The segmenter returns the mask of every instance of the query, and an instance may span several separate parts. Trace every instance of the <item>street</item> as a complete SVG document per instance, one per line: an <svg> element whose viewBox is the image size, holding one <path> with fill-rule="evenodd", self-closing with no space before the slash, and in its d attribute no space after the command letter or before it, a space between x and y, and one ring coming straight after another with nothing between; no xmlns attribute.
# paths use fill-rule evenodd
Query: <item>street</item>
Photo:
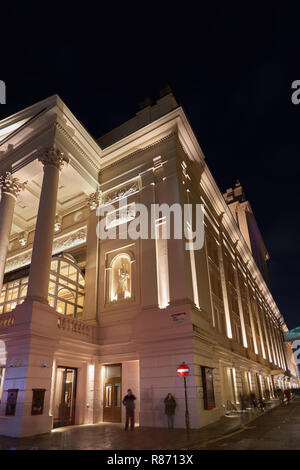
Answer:
<svg viewBox="0 0 300 470"><path fill-rule="evenodd" d="M211 439L199 445L194 445L187 448L192 449L219 450L296 450L300 449L300 399L298 396L290 403L286 405L280 405L246 425L241 429L215 439Z"/></svg>

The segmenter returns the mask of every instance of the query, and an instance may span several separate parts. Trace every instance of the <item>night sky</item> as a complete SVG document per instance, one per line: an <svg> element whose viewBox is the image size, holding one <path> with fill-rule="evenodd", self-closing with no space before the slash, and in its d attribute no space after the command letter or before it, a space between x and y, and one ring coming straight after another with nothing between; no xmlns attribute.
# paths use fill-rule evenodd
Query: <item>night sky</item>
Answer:
<svg viewBox="0 0 300 470"><path fill-rule="evenodd" d="M55 2L32 4L26 2L1 9L0 79L7 83L7 105L0 105L0 119L53 94L57 93L89 131L96 138L133 116L139 109L139 103L148 95L154 103L159 96L159 92L166 84L170 85L179 103L183 106L206 157L206 161L222 191L232 186L239 179L250 202L270 255L268 264L271 282L271 291L290 329L300 325L300 269L299 204L300 107L292 104L292 82L300 78L300 5L292 1L284 2L233 2L198 2L198 9L193 9L187 2L177 6L174 2L164 9L161 4L142 2L138 11L129 1L122 4L112 3L110 9L100 3L97 10L87 2L75 3L65 11L62 3Z"/></svg>

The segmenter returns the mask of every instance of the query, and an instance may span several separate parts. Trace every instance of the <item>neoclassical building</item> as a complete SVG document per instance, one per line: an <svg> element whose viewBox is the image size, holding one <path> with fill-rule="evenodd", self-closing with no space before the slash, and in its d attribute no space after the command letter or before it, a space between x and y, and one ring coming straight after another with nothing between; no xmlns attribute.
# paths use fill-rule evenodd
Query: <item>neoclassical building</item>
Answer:
<svg viewBox="0 0 300 470"><path fill-rule="evenodd" d="M288 329L269 289L266 265L268 254L250 206L239 183L222 194L208 168L204 156L182 108L178 106L172 93L162 95L155 105L143 107L132 119L95 141L57 95L53 96L1 121L0 126L0 293L0 435L23 436L48 432L55 427L102 422L121 422L125 419L120 400L130 386L137 397L136 417L141 426L166 427L163 400L169 391L174 395L178 404L175 419L175 427L185 427L185 409L183 379L175 371L183 361L192 369L186 381L191 428L199 428L220 419L229 400L239 406L241 394L253 391L258 395L274 397L275 387L298 387L298 381L290 345L283 339ZM204 246L197 250L185 250L185 241L172 236L167 240L163 237L166 221L164 217L155 220L155 238L137 239L123 236L128 222L136 217L135 206L138 202L150 208L151 204L204 204ZM117 239L98 239L98 209L108 204L116 208L106 216L106 226L117 226ZM126 200L125 216L118 213L119 202Z"/></svg>

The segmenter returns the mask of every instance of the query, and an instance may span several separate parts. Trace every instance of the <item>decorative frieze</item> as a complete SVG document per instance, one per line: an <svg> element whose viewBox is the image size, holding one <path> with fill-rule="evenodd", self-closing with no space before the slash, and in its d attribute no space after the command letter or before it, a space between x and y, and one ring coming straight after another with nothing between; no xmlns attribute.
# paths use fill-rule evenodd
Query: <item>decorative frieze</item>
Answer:
<svg viewBox="0 0 300 470"><path fill-rule="evenodd" d="M53 243L53 247L52 254L54 255L60 252L65 251L75 246L82 244L86 242L86 226L73 232L54 239ZM31 263L31 258L32 250L30 249L24 253L24 252L17 255L13 257L7 259L5 269L5 273L13 271L27 265Z"/></svg>
<svg viewBox="0 0 300 470"><path fill-rule="evenodd" d="M6 171L5 175L1 175L0 178L0 186L3 193L7 193L13 195L16 199L22 189L23 191L27 182L21 183L19 179L15 177L13 177L12 173Z"/></svg>
<svg viewBox="0 0 300 470"><path fill-rule="evenodd" d="M127 197L139 191L139 185L138 181L134 181L125 185L120 188L116 189L118 190L111 191L103 195L102 199L102 203L105 204L112 203L118 200L119 199Z"/></svg>

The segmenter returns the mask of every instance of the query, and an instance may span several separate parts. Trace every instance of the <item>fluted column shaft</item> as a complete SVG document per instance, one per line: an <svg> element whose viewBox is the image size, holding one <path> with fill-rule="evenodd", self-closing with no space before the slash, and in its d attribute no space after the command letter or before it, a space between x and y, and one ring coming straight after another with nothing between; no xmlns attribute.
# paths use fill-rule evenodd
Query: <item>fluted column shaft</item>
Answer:
<svg viewBox="0 0 300 470"><path fill-rule="evenodd" d="M59 172L63 164L66 159L60 151L52 148L46 150L38 159L44 164L44 173L38 212L35 233L32 255L29 277L27 300L37 300L44 303L48 303L48 292L53 241L57 197L59 176Z"/></svg>
<svg viewBox="0 0 300 470"><path fill-rule="evenodd" d="M24 184L20 183L18 179L13 177L8 171L5 175L0 177L0 185L2 192L1 200L0 205L0 293L3 286L3 280L4 276L5 266L12 223L16 199L20 191L24 188Z"/></svg>

